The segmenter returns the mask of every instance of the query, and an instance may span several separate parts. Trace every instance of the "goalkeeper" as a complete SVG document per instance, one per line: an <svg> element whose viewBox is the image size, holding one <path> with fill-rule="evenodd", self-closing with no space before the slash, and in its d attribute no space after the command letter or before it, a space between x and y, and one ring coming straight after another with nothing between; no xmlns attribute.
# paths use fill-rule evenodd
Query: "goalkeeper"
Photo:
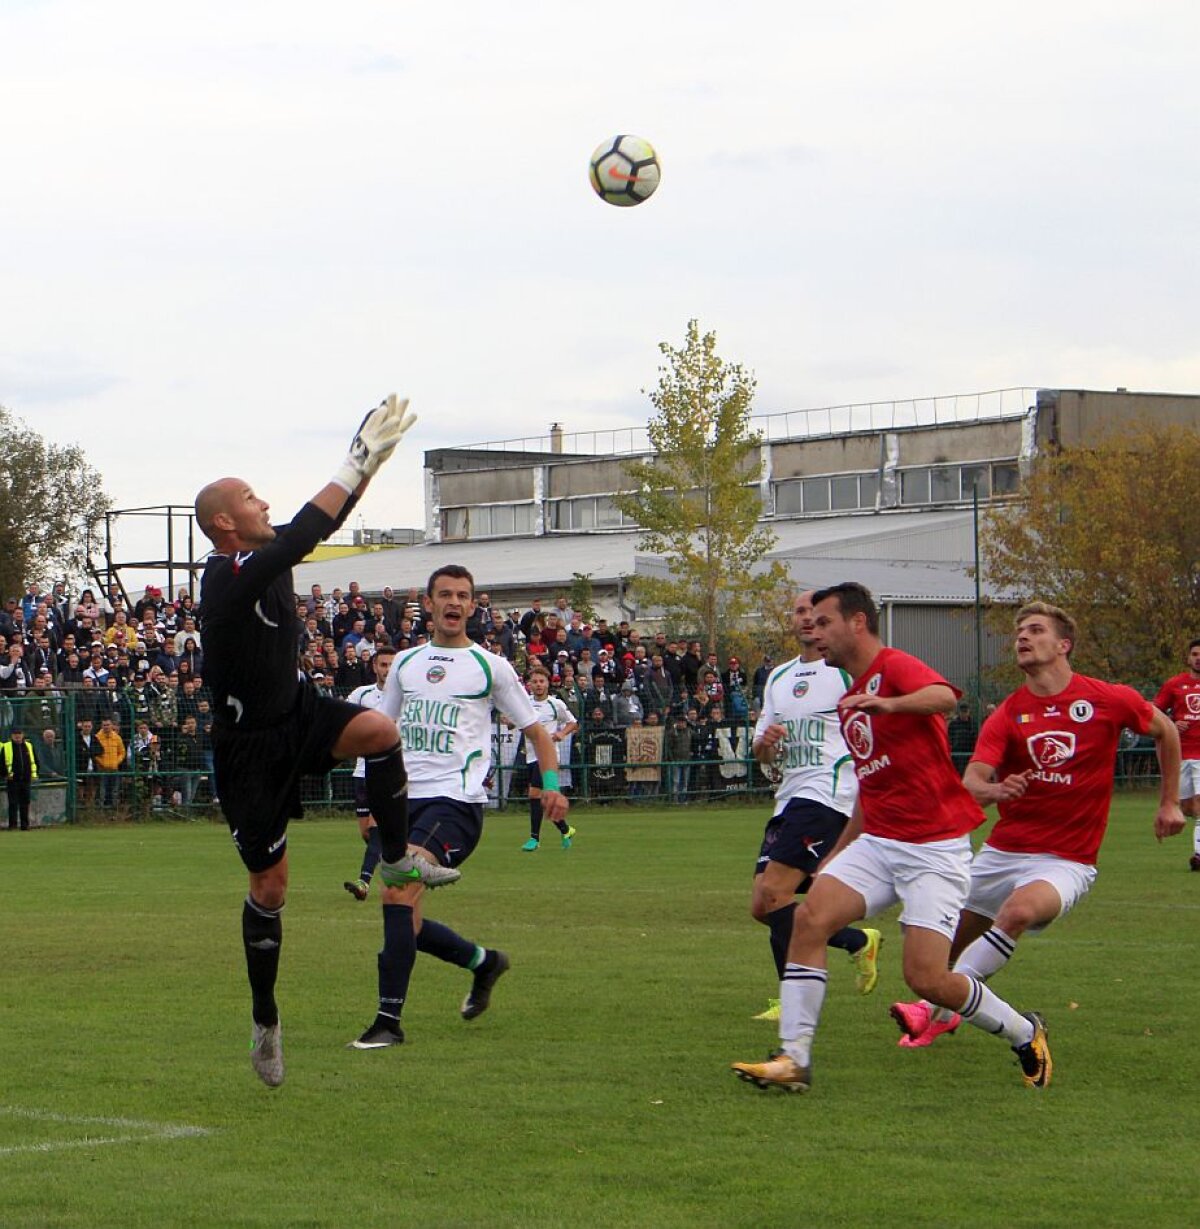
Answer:
<svg viewBox="0 0 1200 1229"><path fill-rule="evenodd" d="M202 577L201 600L205 629L206 681L213 691L213 740L215 785L233 840L249 873L249 891L242 910L242 931L253 1004L252 1068L266 1084L278 1087L284 1076L279 1016L274 994L282 936L281 916L288 882L287 827L289 819L301 816L300 777L327 774L339 760L365 757L367 793L380 831L383 882L398 888L415 881L430 887L456 881L459 871L409 855L406 778L397 726L385 715L319 694L297 670L298 625L292 568L343 523L372 478L415 420L404 401L391 396L364 419L339 470L286 527L272 527L267 504L240 478L222 478L206 486L195 499L198 524L215 546Z"/></svg>

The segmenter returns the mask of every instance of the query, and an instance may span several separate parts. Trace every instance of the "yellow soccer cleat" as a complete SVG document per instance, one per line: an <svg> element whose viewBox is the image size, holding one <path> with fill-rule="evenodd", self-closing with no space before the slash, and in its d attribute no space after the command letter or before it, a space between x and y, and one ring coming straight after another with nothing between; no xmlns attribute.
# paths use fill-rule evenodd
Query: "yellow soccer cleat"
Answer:
<svg viewBox="0 0 1200 1229"><path fill-rule="evenodd" d="M731 1068L737 1077L764 1090L778 1088L786 1092L807 1092L811 1085L811 1070L807 1067L801 1067L788 1055L780 1053L761 1063L733 1063Z"/></svg>
<svg viewBox="0 0 1200 1229"><path fill-rule="evenodd" d="M851 954L856 973L856 986L859 993L863 995L870 994L875 988L878 978L877 960L882 943L881 933L877 929L863 928L863 933L867 939L866 944L858 952Z"/></svg>
<svg viewBox="0 0 1200 1229"><path fill-rule="evenodd" d="M1034 1026L1034 1035L1030 1042L1013 1048L1021 1065L1024 1082L1030 1088L1046 1088L1051 1081L1053 1066L1045 1024L1040 1014L1036 1012L1025 1013L1025 1016Z"/></svg>

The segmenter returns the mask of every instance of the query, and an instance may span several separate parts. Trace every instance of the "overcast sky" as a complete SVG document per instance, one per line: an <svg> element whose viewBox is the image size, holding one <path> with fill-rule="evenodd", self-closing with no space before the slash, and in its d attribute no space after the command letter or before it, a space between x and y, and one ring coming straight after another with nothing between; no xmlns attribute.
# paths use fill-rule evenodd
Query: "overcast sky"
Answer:
<svg viewBox="0 0 1200 1229"><path fill-rule="evenodd" d="M644 423L664 339L678 345L692 316L758 378L757 412L1028 385L1200 391L1197 235L1200 132L1200 4L1149 0L1011 0L1006 5L742 0L372 3L0 0L0 402L52 440L84 444L117 507L191 500L202 483L229 472L249 478L284 520L330 475L362 413L391 389L409 395L422 420L363 502L367 526L423 525L422 451L471 441ZM657 196L636 210L606 207L587 188L586 161L596 143L617 132L637 132L657 145L664 173Z"/></svg>

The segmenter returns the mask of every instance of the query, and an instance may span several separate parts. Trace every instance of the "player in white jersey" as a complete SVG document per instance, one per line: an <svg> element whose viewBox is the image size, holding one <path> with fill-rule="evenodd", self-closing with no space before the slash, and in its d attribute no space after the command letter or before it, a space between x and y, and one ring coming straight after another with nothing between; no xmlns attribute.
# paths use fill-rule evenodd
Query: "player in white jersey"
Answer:
<svg viewBox="0 0 1200 1229"><path fill-rule="evenodd" d="M769 928L771 949L780 982L783 978L798 893L806 892L820 863L829 855L853 812L858 794L857 779L838 719L837 705L851 681L843 671L826 664L813 646L814 633L812 591L804 591L794 599L793 630L802 647L800 655L774 670L765 686L761 715L755 729L752 753L765 769L780 773L773 816L767 825L756 866L751 908L752 917ZM869 994L877 982L877 956L881 940L879 930L846 927L829 938L829 945L847 951L854 961L859 992ZM779 1020L779 999L775 999L755 1019Z"/></svg>
<svg viewBox="0 0 1200 1229"><path fill-rule="evenodd" d="M555 747L557 766L559 745L577 730L578 723L562 700L549 695L550 675L544 667L536 664L529 673L529 684L533 707L540 726L545 730ZM529 766L530 836L522 847L522 851L531 852L539 848L544 809L542 799L543 781L535 748L527 737L526 742L525 759ZM561 834L562 847L568 850L577 831L563 818L551 819Z"/></svg>
<svg viewBox="0 0 1200 1229"><path fill-rule="evenodd" d="M357 879L343 882L343 888L361 902L367 898L371 881L381 857L378 827L371 813L365 778L366 766L365 757L358 757L352 778L355 809L360 835L366 847ZM348 702L364 708L377 709L382 705L384 686L396 651L391 645L385 645L375 651L373 661L376 682L356 687L346 698Z"/></svg>
<svg viewBox="0 0 1200 1229"><path fill-rule="evenodd" d="M466 623L474 608L474 584L470 572L458 565L444 565L431 575L424 600L432 640L420 647L397 654L389 672L380 711L399 723L407 771L411 854L431 862L457 868L472 852L480 839L490 759L493 707L510 717L534 747L543 781L542 805L551 820L565 819L569 804L558 788L555 745L540 723L513 667L503 658L482 650L466 634ZM382 1049L404 1041L399 1020L418 951L474 972L473 983L459 1011L464 1019L474 1019L487 1009L493 987L511 963L505 953L475 944L441 923L421 917L421 887L416 883L397 889L383 887L384 944L378 958L379 1005L375 1020L351 1046L358 1049Z"/></svg>

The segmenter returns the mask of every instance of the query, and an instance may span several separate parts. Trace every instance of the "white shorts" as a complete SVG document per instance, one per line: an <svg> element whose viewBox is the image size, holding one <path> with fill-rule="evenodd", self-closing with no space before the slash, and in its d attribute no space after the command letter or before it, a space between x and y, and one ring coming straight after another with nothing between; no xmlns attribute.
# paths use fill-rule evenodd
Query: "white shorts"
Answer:
<svg viewBox="0 0 1200 1229"><path fill-rule="evenodd" d="M1186 759L1181 762L1180 783L1180 800L1185 800L1200 794L1200 760L1192 759Z"/></svg>
<svg viewBox="0 0 1200 1229"><path fill-rule="evenodd" d="M901 901L904 906L899 919L901 924L933 930L952 940L970 883L971 844L967 836L923 844L908 843L864 834L855 839L819 872L832 876L864 897L868 918Z"/></svg>
<svg viewBox="0 0 1200 1229"><path fill-rule="evenodd" d="M1037 881L1047 882L1056 890L1061 903L1057 917L1062 917L1088 893L1097 876L1096 867L1046 854L1019 853L996 850L985 844L972 862L970 889L965 908L994 921L1005 901L1017 889ZM1037 933L1050 923L1030 927L1027 933Z"/></svg>

